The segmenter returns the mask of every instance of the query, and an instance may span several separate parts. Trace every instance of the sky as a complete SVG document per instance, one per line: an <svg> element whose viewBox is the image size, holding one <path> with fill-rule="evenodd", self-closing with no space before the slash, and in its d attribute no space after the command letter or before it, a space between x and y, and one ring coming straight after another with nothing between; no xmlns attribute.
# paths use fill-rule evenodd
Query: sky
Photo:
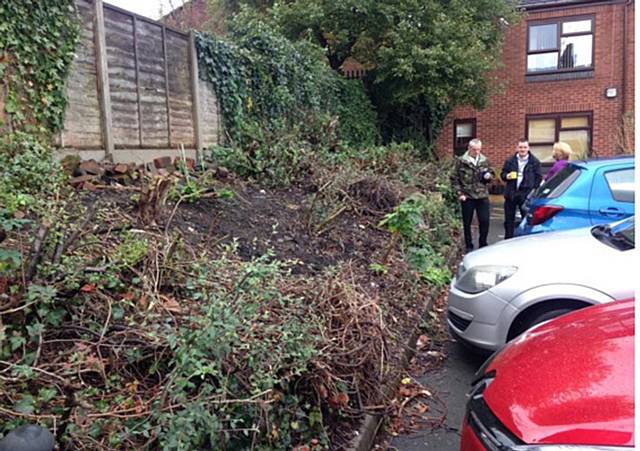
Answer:
<svg viewBox="0 0 640 451"><path fill-rule="evenodd" d="M177 8L183 4L185 0L104 0L104 3L108 3L121 8L155 20L160 19L160 10L165 15L171 11L173 5L173 8Z"/></svg>

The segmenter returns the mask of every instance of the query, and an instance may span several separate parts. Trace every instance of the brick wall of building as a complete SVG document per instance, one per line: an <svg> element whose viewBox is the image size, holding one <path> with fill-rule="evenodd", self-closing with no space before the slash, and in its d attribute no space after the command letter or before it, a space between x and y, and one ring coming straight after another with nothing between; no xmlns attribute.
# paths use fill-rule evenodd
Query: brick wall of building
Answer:
<svg viewBox="0 0 640 451"><path fill-rule="evenodd" d="M201 29L204 24L210 19L206 0L189 0L184 3L184 5L171 12L161 19L162 22L171 27L187 32L193 29Z"/></svg>
<svg viewBox="0 0 640 451"><path fill-rule="evenodd" d="M448 117L437 144L439 154L453 154L453 119L476 118L476 134L483 142L483 149L494 165L499 166L514 151L518 139L526 135L526 115L571 112L593 112L592 157L616 154L617 134L622 120L623 110L632 111L634 106L634 7L632 1L627 10L627 44L625 68L623 64L623 29L625 3L598 5L529 12L521 22L507 32L502 57L503 67L494 74L505 86L501 94L492 96L486 109L479 112L469 107L459 107ZM593 78L539 82L528 82L525 77L527 51L526 47L527 21L594 14L594 43L595 53ZM609 87L617 87L618 95L613 99L606 99L605 90ZM623 74L626 69L626 81Z"/></svg>

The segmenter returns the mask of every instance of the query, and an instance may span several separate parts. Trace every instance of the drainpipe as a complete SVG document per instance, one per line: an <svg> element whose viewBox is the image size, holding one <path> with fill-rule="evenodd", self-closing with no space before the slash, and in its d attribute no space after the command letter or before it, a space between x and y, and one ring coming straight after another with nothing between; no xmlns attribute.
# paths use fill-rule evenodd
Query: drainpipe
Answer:
<svg viewBox="0 0 640 451"><path fill-rule="evenodd" d="M627 42L628 38L627 34L628 8L629 5L632 0L628 0L624 2L623 25L623 35L622 58L622 66L623 70L622 75L622 88L623 92L622 99L622 120L626 112L627 84L627 69L626 65L627 61Z"/></svg>

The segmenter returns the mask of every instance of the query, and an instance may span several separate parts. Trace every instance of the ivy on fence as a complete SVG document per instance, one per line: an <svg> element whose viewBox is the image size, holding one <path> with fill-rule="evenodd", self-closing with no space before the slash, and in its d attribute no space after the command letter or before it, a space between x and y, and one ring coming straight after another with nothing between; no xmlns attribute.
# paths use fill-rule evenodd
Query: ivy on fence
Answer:
<svg viewBox="0 0 640 451"><path fill-rule="evenodd" d="M196 38L200 71L200 77L211 82L217 92L227 132L232 143L245 147L265 133L286 134L299 128L303 136L314 135L314 125L330 117L337 117L337 132L340 139L347 145L372 145L378 138L376 115L360 81L345 80L327 65L321 49L307 42L293 43L273 28L263 22L248 15L240 15L233 26L232 41L225 41L211 35L199 33Z"/></svg>
<svg viewBox="0 0 640 451"><path fill-rule="evenodd" d="M73 0L23 0L0 2L0 77L5 85L5 110L11 117L12 129L20 129L41 134L60 129L62 125L66 103L65 90L65 81L79 36L79 26Z"/></svg>

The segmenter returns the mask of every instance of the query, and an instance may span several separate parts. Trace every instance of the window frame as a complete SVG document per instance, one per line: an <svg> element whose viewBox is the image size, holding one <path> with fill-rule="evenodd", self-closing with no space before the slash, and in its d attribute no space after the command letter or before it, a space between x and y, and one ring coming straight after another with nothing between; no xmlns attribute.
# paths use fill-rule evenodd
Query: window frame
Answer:
<svg viewBox="0 0 640 451"><path fill-rule="evenodd" d="M595 70L595 48L596 44L595 39L596 34L595 25L595 15L578 15L580 16L563 17L540 20L534 20L527 22L526 44L525 67L525 73L527 76L538 75L544 75L571 72L586 72ZM577 68L560 68L561 54L561 43L563 37L587 36L585 35L592 35L592 45L591 64L589 67ZM531 51L529 47L531 30L531 26L548 25L551 24L556 24L556 47L552 49L537 50ZM541 54L555 52L558 54L556 69L552 70L538 71L530 71L528 65L528 59L529 55ZM591 30L588 32L581 32L562 34L562 25L567 22L574 22L584 20L591 20Z"/></svg>
<svg viewBox="0 0 640 451"><path fill-rule="evenodd" d="M454 120L453 127L453 145L454 155L462 155L466 150L468 146L468 140L464 147L459 147L457 144L457 125L462 124L470 123L472 126L472 136L469 140L477 138L477 123L476 118L460 118Z"/></svg>
<svg viewBox="0 0 640 451"><path fill-rule="evenodd" d="M566 112L525 115L525 136L528 141L530 146L552 146L554 143L559 141L560 133L564 131L588 131L589 145L586 157L590 157L593 152L592 144L593 142L593 111L586 111L584 112ZM529 141L529 121L538 119L555 119L554 142L533 142ZM587 117L588 123L588 127L571 127L561 128L562 118ZM544 164L553 164L551 163L541 163Z"/></svg>

